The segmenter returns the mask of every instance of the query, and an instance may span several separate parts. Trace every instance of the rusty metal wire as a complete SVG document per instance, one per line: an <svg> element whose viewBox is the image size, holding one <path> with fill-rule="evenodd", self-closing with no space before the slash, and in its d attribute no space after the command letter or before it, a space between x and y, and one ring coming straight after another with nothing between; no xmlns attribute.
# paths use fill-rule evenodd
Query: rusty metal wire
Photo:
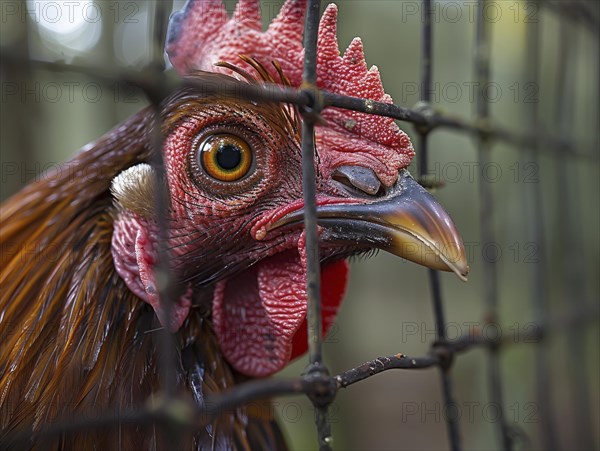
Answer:
<svg viewBox="0 0 600 451"><path fill-rule="evenodd" d="M488 351L489 399L499 406L504 406L499 355L501 349L514 341L488 339L477 331L450 342L445 334L444 300L439 274L431 269L429 276L436 328L436 340L425 357L410 357L400 354L375 359L331 377L323 361L321 329L319 255L317 232L314 161L314 126L322 110L330 106L386 116L414 124L419 136L419 180L428 173L429 135L439 129L444 128L471 135L477 140L480 161L490 161L490 148L495 141L502 141L513 145L531 160L537 158L541 148L556 152L560 160L572 155L597 163L598 154L575 150L570 141L571 116L565 106L572 98L572 64L565 63L575 46L569 40L568 23L561 25L561 63L559 69L559 96L563 96L557 111L560 139L541 132L537 103L531 104L530 132L525 134L498 126L492 119L484 95L480 92L476 102L476 121L471 121L435 110L430 99L434 57L432 47L433 37L432 0L424 0L421 54L422 100L412 109L320 91L316 86L316 49L320 0L310 0L306 15L305 38L304 83L302 89L277 86L249 85L233 81L219 85L196 85L206 92L272 102L285 102L297 105L303 118L302 136L303 178L308 284L309 365L302 376L294 379L272 379L247 382L210 398L204 406L190 406L177 398L173 392L174 383L173 364L176 353L172 336L165 332L162 337L161 360L164 370L163 391L156 403L125 412L101 412L92 419L66 418L37 430L35 435L42 437L88 428L104 428L123 421L152 422L168 431L175 447L179 428L197 428L227 409L240 406L255 400L284 395L307 395L314 406L319 450L331 449L331 434L327 409L339 390L388 370L439 367L445 407L455 404L451 378L453 362L458 354L479 347ZM574 420L582 448L593 449L594 443L591 433L587 386L582 368L585 345L581 328L598 317L598 309L586 302L576 270L577 249L566 249L569 279L567 289L575 301L568 317L550 317L547 313L543 262L537 265L532 283L532 302L539 321L535 336L541 340L560 329L567 330L577 369L573 397L576 415ZM141 70L116 70L109 68L31 60L25 53L18 53L2 48L2 62L9 68L81 72L102 82L132 84L142 89L156 111L164 98L180 87L194 85L194 81L182 80L171 71L165 71L162 51L171 1L156 2L154 30L154 62ZM555 430L551 420L552 404L547 351L542 340L538 345L535 362L544 444L547 449L556 443ZM477 79L483 82L491 79L490 56L490 25L482 12L487 0L478 0L477 7L475 67ZM498 324L498 301L497 270L493 263L485 262L485 290L482 297L485 308L485 324ZM549 10L564 13L569 20L582 23L594 32L598 33L598 18L589 12L586 2L546 2ZM480 183L480 223L483 242L494 242L492 191L486 183ZM536 220L530 222L529 235L545 249L539 186L532 183L527 205ZM528 27L527 46L528 78L538 80L539 30L536 22ZM160 293L166 299L175 298L175 281L170 273L168 249L159 251ZM503 417L497 425L501 449L513 449L516 433ZM459 418L450 415L447 419L449 447L454 450L462 449ZM162 141L157 123L154 142L154 163L160 177L165 177L160 149ZM168 233L166 215L166 192L156 200L163 235ZM25 444L31 437L34 425L27 425L19 434L11 437L15 444ZM571 234L576 234L576 220L561 225ZM562 194L571 197L577 194L568 192L569 187L563 185ZM579 218L575 210L571 218Z"/></svg>
<svg viewBox="0 0 600 451"><path fill-rule="evenodd" d="M546 246L543 238L545 230L543 225L542 196L539 184L532 184L527 190L524 206L531 213L527 232L530 239L540 244L539 250L541 263L536 264L533 271L531 303L536 317L542 322L547 321L547 291L544 284L546 253ZM536 399L541 411L545 413L541 418L542 444L545 449L550 449L557 443L557 439L554 426L548 413L553 411L553 398L550 380L550 359L547 341L541 341L535 351L535 377L538 385L536 391ZM539 83L540 45L540 27L536 22L528 26L526 40L527 45L525 58L526 78L530 82ZM539 109L537 103L531 103L529 107L530 128L536 130L539 126ZM534 146L524 148L523 155L531 161L538 162L538 152L529 149L539 149L537 142ZM535 2L536 7L540 6Z"/></svg>
<svg viewBox="0 0 600 451"><path fill-rule="evenodd" d="M433 10L431 0L425 0L423 4L424 10L424 18L422 30L421 64L422 105L429 105L431 100L432 71L433 59L433 37L432 22ZM428 271L430 280L431 292L435 316L435 325L437 341L440 345L446 342L446 327L440 278L437 271L430 269ZM447 353L441 358L439 363L444 401L444 408L448 409L455 404L453 396L452 383L450 372L453 357L451 353ZM428 171L428 138L431 128L422 126L419 130L420 145L419 176L419 180L423 180ZM460 439L458 418L452 415L447 417L448 436L453 451L460 449Z"/></svg>
<svg viewBox="0 0 600 451"><path fill-rule="evenodd" d="M590 413L589 390L586 381L587 359L582 358L586 351L585 329L573 328L568 331L567 336L568 347L573 351L568 354L571 365L577 364L577 371L570 371L569 375L573 380L571 387L572 404L575 408L572 421L576 436L575 446L580 449L594 449L593 429ZM576 56L577 42L576 35L569 29L572 25L566 22L561 22L559 32L560 39L559 50L561 62L556 69L558 74L557 98L561 100L557 104L555 114L559 130L567 139L573 134L573 97L575 89L575 70L572 64ZM567 163L564 153L559 151L557 157L557 173L561 171L561 179L558 183L559 193L559 201L564 203L566 211L557 216L556 220L562 233L574 237L582 236L579 231L582 213L577 203L570 201L579 197L580 193L579 181L571 166ZM571 312L587 305L584 294L584 266L580 256L583 250L581 241L576 237L570 244L563 243L564 261L564 271L566 275L566 282L563 288L565 296L572 297L570 305ZM567 177L562 176L565 170Z"/></svg>
<svg viewBox="0 0 600 451"><path fill-rule="evenodd" d="M513 439L505 419L503 397L503 390L500 371L499 347L493 346L488 349L488 385L490 401L499 407L500 419L497 424L502 449L509 450L513 449ZM476 79L480 81L482 86L489 84L491 69L490 62L491 58L490 25L485 19L484 9L488 0L484 0L477 3L475 62ZM484 320L489 324L498 324L498 288L496 262L488 260L483 263L484 279L484 292L483 299L485 306ZM494 226L494 206L492 188L489 183L486 183L482 176L480 180L479 192L480 206L480 223L482 244L493 243L495 239ZM477 117L487 120L490 115L489 104L481 87L480 87L475 104ZM479 162L490 163L491 144L487 136L481 136L478 141Z"/></svg>

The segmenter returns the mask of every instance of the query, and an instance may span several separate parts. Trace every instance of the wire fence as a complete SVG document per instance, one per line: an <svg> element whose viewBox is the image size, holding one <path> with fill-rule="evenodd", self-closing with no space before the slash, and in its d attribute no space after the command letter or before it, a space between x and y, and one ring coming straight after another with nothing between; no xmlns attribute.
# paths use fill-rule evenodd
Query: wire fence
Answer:
<svg viewBox="0 0 600 451"><path fill-rule="evenodd" d="M179 78L171 71L165 71L163 52L168 19L173 7L170 1L155 2L153 64L141 70L116 70L112 68L39 61L2 47L3 67L62 72L69 71L86 74L102 82L133 84L144 92L155 111L157 120L161 102L174 91L190 85L204 92L270 102L284 102L297 105L302 117L302 162L307 262L309 364L302 376L290 379L276 378L246 382L209 398L204 405L191 408L175 396L174 362L176 356L173 336L163 330L160 351L164 380L160 401L124 412L100 412L92 418L69 418L33 429L33 423L12 439L16 443L28 444L32 434L41 439L82 429L104 427L124 422L152 423L173 438L173 447L177 449L177 431L195 428L210 421L225 410L273 396L306 395L314 407L319 450L329 450L332 444L328 408L339 390L391 369L439 368L444 408L451 410L457 401L453 390L452 367L459 354L475 348L485 348L487 357L488 400L498 406L505 406L500 353L515 340L491 339L476 329L456 340L448 340L445 314L446 300L438 272L430 269L429 278L436 333L436 338L426 356L414 357L399 354L378 358L333 376L323 360L321 329L319 251L317 234L314 127L322 110L333 107L390 117L413 124L417 132L418 179L426 188L439 188L440 184L429 179L429 139L432 133L444 129L469 135L477 142L479 162L492 162L491 149L496 142L505 142L517 148L528 161L536 161L544 152L561 161L574 157L598 164L598 154L577 148L572 135L573 117L568 106L573 100L575 62L570 49L576 44L572 24L580 25L597 36L600 32L598 17L591 11L589 2L527 2L533 9L546 8L562 18L557 73L558 81L556 120L559 128L551 133L542 127L538 103L527 104L529 121L524 133L501 127L491 118L489 102L481 88L476 94L474 121L436 110L431 98L433 70L434 1L424 0L421 39L421 99L413 109L320 91L316 86L316 55L320 0L308 0L304 35L305 53L302 88L252 85L232 81L219 85L206 85ZM566 331L571 352L568 364L578 368L571 395L578 448L592 449L598 446L593 435L590 388L586 378L586 327L598 320L597 300L588 301L585 294L577 260L583 251L570 242L565 245L565 271L567 282L563 296L570 299L569 310L555 317L549 315L544 265L536 265L531 282L531 306L538 320L535 335L539 341L535 351L534 365L543 447L550 450L557 442L557 426L553 420L551 358L546 342L550 335ZM480 0L476 2L475 47L475 75L481 86L493 79L490 67L492 25L484 12L488 1ZM540 259L544 262L546 253L541 185L534 183L528 186L524 198L529 238L539 244ZM576 184L567 184L565 174L556 176L561 203L569 211L556 218L565 234L571 236L578 234L577 222L581 215ZM483 262L484 281L484 324L498 324L498 270L494 262ZM540 21L527 23L524 64L530 81L538 82L540 75ZM481 243L493 243L496 239L494 227L495 205L490 185L482 182L479 189ZM163 246L159 251L158 280L169 281L160 288L160 298L172 299L176 293L175 280L170 271L168 250ZM522 433L501 414L501 421L496 422L498 447L511 451ZM454 450L462 449L459 416L445 415L449 447ZM158 222L164 238L168 232L166 189L157 198ZM162 138L159 125L154 140L154 164L162 169ZM164 170L157 174L165 178Z"/></svg>

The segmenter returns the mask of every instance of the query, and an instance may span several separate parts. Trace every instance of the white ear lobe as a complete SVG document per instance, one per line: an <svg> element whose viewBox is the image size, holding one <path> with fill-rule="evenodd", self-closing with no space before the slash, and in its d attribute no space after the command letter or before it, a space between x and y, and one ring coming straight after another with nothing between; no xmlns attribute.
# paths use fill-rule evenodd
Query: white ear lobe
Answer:
<svg viewBox="0 0 600 451"><path fill-rule="evenodd" d="M118 205L134 212L145 218L149 219L154 216L154 207L156 196L156 171L149 165L144 162L123 171L112 180L111 186L110 190Z"/></svg>

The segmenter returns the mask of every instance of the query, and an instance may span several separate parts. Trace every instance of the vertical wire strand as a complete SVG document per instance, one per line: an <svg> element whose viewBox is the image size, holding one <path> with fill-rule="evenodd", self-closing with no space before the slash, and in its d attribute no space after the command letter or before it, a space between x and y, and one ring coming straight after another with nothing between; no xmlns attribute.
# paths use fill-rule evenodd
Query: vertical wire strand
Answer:
<svg viewBox="0 0 600 451"><path fill-rule="evenodd" d="M545 228L543 223L544 213L541 180L537 180L532 183L525 184L524 217L528 219L526 223L528 239L537 246L537 258L532 269L531 294L531 301L534 317L540 326L544 327L548 322L547 281ZM552 418L553 412L552 386L550 378L550 353L547 336L542 336L534 351L534 370L536 385L536 400L539 407L541 439L544 449L551 449L559 442ZM532 83L536 87L540 86L539 68L541 61L540 36L540 18L538 14L534 19L526 23L525 46L525 75L526 83ZM535 144L522 148L521 165L524 169L526 164L533 164L539 168L540 135L534 134ZM528 127L532 130L541 130L541 126L539 114L539 98L535 101L525 104L525 115L528 119ZM535 8L536 14L539 10L539 3L534 0L528 7Z"/></svg>
<svg viewBox="0 0 600 451"><path fill-rule="evenodd" d="M317 231L316 208L316 185L314 159L315 150L314 143L314 120L309 113L304 118L302 129L302 161L304 208L305 213L304 220L306 239L307 269L307 284L308 302L307 321L309 325L308 335L309 359L311 364L322 364L320 293L320 270ZM304 63L303 82L306 86L314 87L316 83L317 35L320 6L320 1L313 0L309 2L306 15L304 43L305 51Z"/></svg>
<svg viewBox="0 0 600 451"><path fill-rule="evenodd" d="M309 325L308 332L308 348L310 364L321 364L323 360L321 346L321 319L319 250L317 240L317 213L315 171L314 121L309 115L305 115L302 125L302 187L304 195L304 227L306 235L307 277L308 306L307 319ZM306 21L304 33L304 45L305 49L304 62L304 84L308 86L315 86L317 79L317 39L320 1L310 1L306 13Z"/></svg>
<svg viewBox="0 0 600 451"><path fill-rule="evenodd" d="M586 307L585 294L585 272L584 259L585 251L581 241L581 227L582 213L579 207L580 195L577 162L572 162L566 151L559 151L556 160L556 180L559 199L557 213L558 234L561 243L559 260L563 262L561 270L564 275L564 284L561 288L561 303L568 303L567 308L575 319L580 311L584 311ZM575 432L575 445L577 449L594 449L593 429L591 418L587 377L586 328L579 327L575 322L567 331L568 360L572 363L567 366L568 378L571 382L572 416L572 425ZM565 149L574 141L574 118L575 74L577 50L576 30L569 23L561 21L559 31L559 49L557 73L555 119L560 135L565 141Z"/></svg>
<svg viewBox="0 0 600 451"><path fill-rule="evenodd" d="M157 220L160 236L159 240L158 261L156 272L157 289L160 297L166 305L166 316L170 318L172 304L175 299L176 294L174 277L169 264L170 259L167 242L169 234L169 195L167 190L166 175L162 153L162 147L163 141L161 132L160 111L159 99L150 97L153 106L154 120L152 143L153 147L152 160L157 174L158 190L156 201L157 205ZM173 393L175 382L173 370L175 338L163 327L160 336L160 361L163 379L163 385L164 395L168 398ZM166 7L159 2L155 7L153 38L153 64L160 70L159 52L156 48L164 38L166 27L163 23L165 13L162 8Z"/></svg>
<svg viewBox="0 0 600 451"><path fill-rule="evenodd" d="M308 333L309 365L307 373L319 376L328 374L327 370L323 363L322 350L320 280L320 267L317 225L314 127L317 116L320 112L317 98L315 97L312 104L305 112L302 125L302 161L305 239L306 240L307 276L307 300L308 304L307 315ZM303 85L309 90L316 89L317 74L316 70L317 60L317 44L320 8L320 0L309 0L307 8L304 35L304 46L305 50L303 74ZM318 438L319 449L325 451L330 449L331 437L327 403L318 405L313 401Z"/></svg>
<svg viewBox="0 0 600 451"><path fill-rule="evenodd" d="M433 14L433 5L431 0L424 0L423 5L424 10L422 32L421 61L421 99L428 107L431 100L432 74L433 40L432 18ZM446 340L445 332L446 328L440 277L438 271L428 269L434 313L437 341L444 344ZM419 151L418 179L422 179L428 172L428 145L429 129L421 128L418 133L420 142ZM440 368L445 411L450 412L451 406L455 406L452 390L452 384L449 366ZM451 449L455 451L460 450L460 439L458 419L457 415L449 414L445 416Z"/></svg>
<svg viewBox="0 0 600 451"><path fill-rule="evenodd" d="M453 395L453 385L450 370L450 365L452 356L448 356L449 361L447 367L441 367L441 373L442 387L444 399L444 411L448 412L445 417L450 445L452 450L457 451L461 449L461 441L459 427L459 422L460 416L452 409L457 407ZM445 332L446 328L441 290L441 285L438 271L429 269L431 290L436 320L436 332L438 342L445 343L447 338Z"/></svg>
<svg viewBox="0 0 600 451"><path fill-rule="evenodd" d="M484 122L490 120L489 105L485 97L485 89L490 79L490 28L486 16L486 0L479 0L477 5L475 54L475 77L479 87L476 102L476 112L477 120ZM498 344L494 344L489 347L488 358L488 377L490 402L497 406L499 410L498 430L503 450L512 450L513 442L504 414L502 384L501 378L499 348ZM489 243L494 243L494 198L491 186L481 174L479 181L480 224L482 247ZM482 264L484 287L485 317L483 321L487 324L498 324L497 306L498 302L497 275L496 264L489 259L484 259ZM478 142L478 154L481 166L485 167L490 161L491 144L489 136L481 135Z"/></svg>
<svg viewBox="0 0 600 451"><path fill-rule="evenodd" d="M162 126L160 116L161 88L156 86L157 93L149 93L150 100L153 108L154 122L152 130L152 161L157 179L156 212L156 219L158 227L158 261L155 269L156 287L160 298L165 305L166 317L170 318L172 314L173 303L179 294L176 279L170 266L170 254L168 240L170 232L169 217L169 196L166 178L166 171L162 154L163 138L161 130ZM172 333L163 326L158 335L159 362L162 381L162 397L159 401L166 407L171 402L175 395L177 381L175 372L177 367L176 339ZM154 20L152 33L153 41L152 45L153 55L152 65L159 74L164 70L164 56L161 50L165 43L168 16L173 3L170 1L158 2L154 4ZM179 436L176 432L172 418L167 415L158 423L163 434L159 443L159 447L171 446L175 448L179 447Z"/></svg>

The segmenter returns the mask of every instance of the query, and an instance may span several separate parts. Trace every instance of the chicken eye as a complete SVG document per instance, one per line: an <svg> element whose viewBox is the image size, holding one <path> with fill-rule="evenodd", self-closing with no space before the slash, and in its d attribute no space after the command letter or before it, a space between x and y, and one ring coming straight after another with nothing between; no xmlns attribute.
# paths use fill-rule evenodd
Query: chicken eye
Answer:
<svg viewBox="0 0 600 451"><path fill-rule="evenodd" d="M199 147L199 159L202 167L208 175L220 181L230 182L239 180L247 174L250 169L252 161L252 152L249 144L238 136L226 134L216 134L208 137L202 141Z"/></svg>

